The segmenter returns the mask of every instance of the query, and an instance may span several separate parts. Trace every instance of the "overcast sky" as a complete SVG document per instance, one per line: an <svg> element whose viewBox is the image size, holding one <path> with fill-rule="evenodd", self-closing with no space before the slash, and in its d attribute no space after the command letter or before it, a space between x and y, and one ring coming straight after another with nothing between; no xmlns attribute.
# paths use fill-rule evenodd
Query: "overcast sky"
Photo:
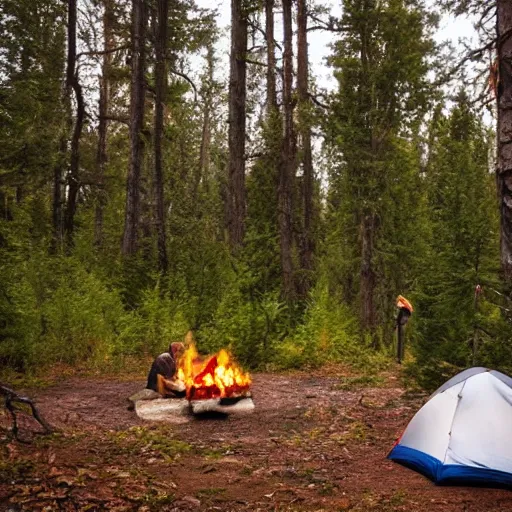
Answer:
<svg viewBox="0 0 512 512"><path fill-rule="evenodd" d="M330 54L329 45L335 38L335 34L321 31L309 32L309 56L313 73L316 76L318 85L322 88L334 88L334 81L331 71L325 64L325 58ZM439 41L451 40L456 46L460 38L468 38L476 40L476 35L470 20L462 17L457 18L446 16L442 18L441 25L437 37ZM230 0L216 0L215 4L219 10L218 23L219 27L225 30L227 34L230 22ZM227 35L221 41L219 45L219 51L223 54L222 57L226 64L228 63L229 40ZM333 15L338 16L341 14L341 0L333 1L324 1L325 6L331 5L331 10ZM212 0L195 0L200 7L207 8L212 8ZM276 23L276 38L279 40L283 37L279 34Z"/></svg>

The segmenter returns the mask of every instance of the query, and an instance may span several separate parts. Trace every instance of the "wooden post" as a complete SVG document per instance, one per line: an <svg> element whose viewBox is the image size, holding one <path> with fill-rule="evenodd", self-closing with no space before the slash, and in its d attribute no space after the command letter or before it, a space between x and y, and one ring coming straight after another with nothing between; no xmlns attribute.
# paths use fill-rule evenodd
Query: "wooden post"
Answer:
<svg viewBox="0 0 512 512"><path fill-rule="evenodd" d="M399 310L396 320L397 332L397 360L398 364L401 364L404 357L405 343L404 331L404 327L408 321L413 311L413 306L404 296L398 295L396 305Z"/></svg>
<svg viewBox="0 0 512 512"><path fill-rule="evenodd" d="M397 361L400 365L404 357L405 344L404 327L411 315L411 311L406 307L400 307L399 312L397 316L396 322L397 328Z"/></svg>
<svg viewBox="0 0 512 512"><path fill-rule="evenodd" d="M401 364L404 356L404 327L399 321L397 324L397 336L398 340L397 345L397 361L400 365Z"/></svg>
<svg viewBox="0 0 512 512"><path fill-rule="evenodd" d="M477 366L477 357L479 345L479 330L477 321L477 317L479 313L480 305L480 296L482 292L481 286L478 283L475 288L474 301L475 318L474 325L473 344L472 346L473 366Z"/></svg>

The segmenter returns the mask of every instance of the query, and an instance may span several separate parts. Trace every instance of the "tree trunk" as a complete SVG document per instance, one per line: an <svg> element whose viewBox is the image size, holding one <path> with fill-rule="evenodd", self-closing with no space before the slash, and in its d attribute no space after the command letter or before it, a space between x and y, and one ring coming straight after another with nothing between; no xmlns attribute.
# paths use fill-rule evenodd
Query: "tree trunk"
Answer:
<svg viewBox="0 0 512 512"><path fill-rule="evenodd" d="M167 86L166 67L167 30L168 20L168 0L157 0L157 31L155 43L155 54L156 58L155 65L155 110L154 127L155 173L154 179L155 197L155 214L157 233L158 261L159 270L164 273L167 272L168 264L166 244L166 231L165 220L162 144L164 121L164 109L165 95Z"/></svg>
<svg viewBox="0 0 512 512"><path fill-rule="evenodd" d="M69 0L68 7L68 45L67 68L66 87L74 91L77 107L76 116L71 143L71 153L69 170L67 178L67 202L64 220L64 230L66 235L67 243L71 246L73 242L74 220L80 183L79 170L80 148L79 148L85 112L84 100L81 86L78 79L78 71L76 68L76 39L77 17L77 0Z"/></svg>
<svg viewBox="0 0 512 512"><path fill-rule="evenodd" d="M245 171L246 90L246 65L247 41L247 17L241 0L231 0L231 14L232 18L231 31L230 73L229 94L229 132L228 136L229 154L228 178L229 192L229 223L228 228L231 250L235 252L242 246L244 236L246 208Z"/></svg>
<svg viewBox="0 0 512 512"><path fill-rule="evenodd" d="M298 40L297 82L299 103L299 123L302 146L303 190L303 229L300 255L301 259L302 277L300 285L300 295L305 298L311 286L312 279L314 244L312 233L313 215L313 186L314 182L312 156L311 135L311 107L308 88L308 53L307 30L307 9L306 0L298 0L298 14L297 18Z"/></svg>
<svg viewBox="0 0 512 512"><path fill-rule="evenodd" d="M478 317L480 313L480 293L481 289L479 285L475 288L474 307L474 313L475 317L474 321L472 349L472 362L473 366L477 366L478 361L479 357L479 337L480 331L478 323Z"/></svg>
<svg viewBox="0 0 512 512"><path fill-rule="evenodd" d="M103 242L103 216L104 212L106 195L104 187L105 170L108 158L107 149L108 114L110 99L110 84L109 75L112 59L112 54L110 51L114 46L113 34L112 33L113 12L111 0L103 0L104 5L103 22L104 53L102 63L102 75L100 79L99 100L98 115L99 113L98 138L98 142L96 160L96 164L98 184L98 195L95 213L95 244L100 247Z"/></svg>
<svg viewBox="0 0 512 512"><path fill-rule="evenodd" d="M53 189L52 212L53 236L50 252L54 253L62 249L63 237L63 214L62 210L63 202L63 170L65 167L66 158L67 138L66 134L62 132L59 143L59 147L58 158L54 168ZM66 95L64 95L64 99L66 102Z"/></svg>
<svg viewBox="0 0 512 512"><path fill-rule="evenodd" d="M210 161L211 139L211 126L212 93L212 86L214 78L214 49L212 44L207 49L208 81L204 101L203 122L198 173L195 178L194 193L194 201L196 200L200 184L202 179L208 193Z"/></svg>
<svg viewBox="0 0 512 512"><path fill-rule="evenodd" d="M194 192L194 199L197 199L198 190L202 179L206 185L208 181L210 162L211 137L210 114L210 102L208 99L204 106L203 117L203 121L201 141L200 148L199 167L197 175L195 179Z"/></svg>
<svg viewBox="0 0 512 512"><path fill-rule="evenodd" d="M292 227L292 194L295 163L295 150L293 120L293 105L292 92L293 70L292 37L292 0L282 0L283 12L284 47L283 64L283 100L284 122L284 134L282 143L281 158L279 173L278 196L278 217L280 241L280 252L283 292L284 298L289 301L293 301L296 295L293 266L292 251L292 242L293 238Z"/></svg>
<svg viewBox="0 0 512 512"><path fill-rule="evenodd" d="M144 46L145 38L146 16L144 0L132 0L132 48L131 71L130 118L130 162L128 171L126 192L125 223L122 247L122 252L125 257L136 253L140 212L140 185L144 146L143 130L145 90L144 76L145 66L145 50Z"/></svg>
<svg viewBox="0 0 512 512"><path fill-rule="evenodd" d="M267 114L271 114L273 111L277 111L276 74L276 61L275 52L274 29L274 12L273 12L275 0L266 0L265 5L266 20L265 33L267 48Z"/></svg>
<svg viewBox="0 0 512 512"><path fill-rule="evenodd" d="M360 283L361 317L361 324L363 332L367 332L374 333L376 325L376 315L374 299L376 283L376 278L373 266L374 240L374 234L376 227L375 213L367 213L363 215L361 226L361 260Z"/></svg>
<svg viewBox="0 0 512 512"><path fill-rule="evenodd" d="M363 333L371 334L373 344L376 345L375 333L377 318L375 299L376 281L377 277L374 270L374 252L375 232L377 228L377 221L376 214L362 204L360 212L360 232L361 250L360 287L361 326ZM361 112L366 113L371 111L373 105L370 78L369 46L370 38L368 22L362 26L360 35L361 39L361 65L362 69L361 86L359 92L359 107ZM375 185L371 185L375 174L374 161L377 150L376 139L373 134L373 127L368 116L366 116L366 123L364 127L368 138L366 142L368 151L368 160L359 162L359 170L362 180L368 183L368 191L365 200L372 203L372 197L376 194ZM369 15L372 3L366 0L363 5L365 14Z"/></svg>
<svg viewBox="0 0 512 512"><path fill-rule="evenodd" d="M499 79L497 100L498 104L498 121L497 132L498 154L497 179L501 218L501 263L504 274L508 282L512 282L512 3L508 0L497 0L497 46L499 69Z"/></svg>

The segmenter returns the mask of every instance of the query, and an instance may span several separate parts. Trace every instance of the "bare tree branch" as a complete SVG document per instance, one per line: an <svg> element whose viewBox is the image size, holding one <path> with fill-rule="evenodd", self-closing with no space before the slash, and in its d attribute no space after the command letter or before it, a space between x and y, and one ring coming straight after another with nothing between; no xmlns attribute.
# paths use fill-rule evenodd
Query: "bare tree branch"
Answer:
<svg viewBox="0 0 512 512"><path fill-rule="evenodd" d="M197 103L198 99L198 92L196 87L192 80L185 74L176 70L177 69L170 68L169 71L174 74L181 77L182 78L188 82L191 86L194 92L194 102Z"/></svg>
<svg viewBox="0 0 512 512"><path fill-rule="evenodd" d="M252 28L261 33L265 39L266 41L266 35L264 30L257 24L252 21L253 20L248 19L248 25ZM282 51L282 47L274 38L274 45L281 51Z"/></svg>
<svg viewBox="0 0 512 512"><path fill-rule="evenodd" d="M244 155L244 158L246 161L260 158L264 156L264 153L262 152L255 152L253 153L249 153Z"/></svg>
<svg viewBox="0 0 512 512"><path fill-rule="evenodd" d="M465 55L455 66L450 69L445 73L436 81L432 84L436 87L449 83L451 80L455 79L455 75L463 68L465 64L472 61L479 60L484 53L489 50L495 47L496 39L494 38L485 45L479 48L472 50Z"/></svg>
<svg viewBox="0 0 512 512"><path fill-rule="evenodd" d="M5 402L5 406L9 412L13 423L12 430L13 437L19 441L23 441L18 436L18 427L16 414L16 410L14 403L26 404L30 406L33 417L43 428L45 433L52 433L53 429L44 419L36 407L32 400L27 397L19 395L11 389L3 385L0 385L0 395L4 396Z"/></svg>
<svg viewBox="0 0 512 512"><path fill-rule="evenodd" d="M492 12L492 11L497 9L497 6L495 2L493 2L483 11L478 22L476 24L477 27L483 27L485 24L496 16L496 13ZM488 18L486 17L490 14Z"/></svg>
<svg viewBox="0 0 512 512"><path fill-rule="evenodd" d="M113 121L128 125L129 125L129 118L127 117L111 115L106 115L108 116L99 116L96 118L109 121Z"/></svg>
<svg viewBox="0 0 512 512"><path fill-rule="evenodd" d="M247 53L251 53L258 50L264 50L265 48L265 46L261 45L256 45L249 48L248 47Z"/></svg>
<svg viewBox="0 0 512 512"><path fill-rule="evenodd" d="M255 65L263 67L267 67L268 65L265 63L257 61L251 59L245 58L244 60L246 63Z"/></svg>
<svg viewBox="0 0 512 512"><path fill-rule="evenodd" d="M311 93L309 93L309 96L312 101L318 106L324 109L328 109L329 107L328 105L319 101L317 96L316 96Z"/></svg>
<svg viewBox="0 0 512 512"><path fill-rule="evenodd" d="M346 27L342 26L339 19L330 15L328 20L324 20L317 16L309 12L308 17L318 24L314 25L308 27L307 31L323 30L328 32L341 33L347 31Z"/></svg>
<svg viewBox="0 0 512 512"><path fill-rule="evenodd" d="M92 51L82 52L77 54L77 59L83 56L100 56L108 54L113 53L130 48L130 45L126 44L128 45L123 45L118 47L105 50L97 51Z"/></svg>

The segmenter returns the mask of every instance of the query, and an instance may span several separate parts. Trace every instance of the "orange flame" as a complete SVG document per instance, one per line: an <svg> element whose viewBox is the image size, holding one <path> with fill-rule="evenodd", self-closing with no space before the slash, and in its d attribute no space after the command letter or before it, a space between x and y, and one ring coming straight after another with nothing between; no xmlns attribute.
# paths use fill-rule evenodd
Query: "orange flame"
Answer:
<svg viewBox="0 0 512 512"><path fill-rule="evenodd" d="M204 359L200 357L194 344L191 342L179 361L178 378L185 383L187 400L194 400L244 396L248 394L251 381L250 375L242 371L226 350L222 349L217 354Z"/></svg>

